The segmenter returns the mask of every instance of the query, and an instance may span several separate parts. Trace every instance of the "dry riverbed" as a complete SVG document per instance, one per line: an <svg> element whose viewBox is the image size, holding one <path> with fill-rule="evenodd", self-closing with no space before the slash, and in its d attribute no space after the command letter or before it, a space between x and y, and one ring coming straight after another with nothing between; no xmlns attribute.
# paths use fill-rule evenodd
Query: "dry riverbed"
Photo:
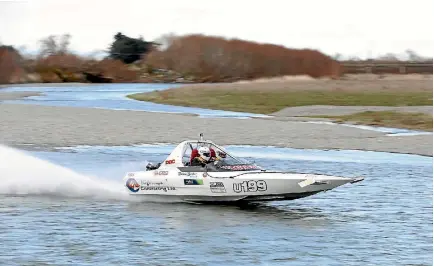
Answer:
<svg viewBox="0 0 434 266"><path fill-rule="evenodd" d="M32 96L36 96L41 95L41 93L35 92L1 92L0 90L0 101L7 100L17 100L23 98Z"/></svg>
<svg viewBox="0 0 434 266"><path fill-rule="evenodd" d="M387 136L383 133L360 129L333 125L302 123L294 121L281 121L270 119L201 118L189 115L110 110L68 107L57 107L30 105L8 104L2 103L0 107L0 143L13 146L18 146L32 144L39 147L50 147L84 145L125 145L145 143L177 143L186 139L196 139L201 131L206 137L224 145L236 144L241 145L266 145L282 147L317 149L352 149L417 154L432 156L432 135L404 136Z"/></svg>

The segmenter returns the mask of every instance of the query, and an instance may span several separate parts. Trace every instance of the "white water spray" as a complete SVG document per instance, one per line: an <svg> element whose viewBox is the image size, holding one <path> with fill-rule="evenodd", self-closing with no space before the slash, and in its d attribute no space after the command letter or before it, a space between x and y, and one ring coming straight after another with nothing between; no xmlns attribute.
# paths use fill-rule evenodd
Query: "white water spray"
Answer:
<svg viewBox="0 0 434 266"><path fill-rule="evenodd" d="M84 175L77 173L72 170L32 156L24 152L6 146L0 145L0 194L13 195L43 195L67 197L78 198L89 198L105 200L131 200L121 181L117 182Z"/></svg>

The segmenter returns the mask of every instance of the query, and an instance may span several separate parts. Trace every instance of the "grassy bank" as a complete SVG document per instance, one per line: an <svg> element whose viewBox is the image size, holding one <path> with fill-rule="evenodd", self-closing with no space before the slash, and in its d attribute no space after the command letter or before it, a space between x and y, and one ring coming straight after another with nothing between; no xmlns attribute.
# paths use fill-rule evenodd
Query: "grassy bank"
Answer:
<svg viewBox="0 0 434 266"><path fill-rule="evenodd" d="M315 105L356 106L409 106L432 105L432 100L433 94L431 89L427 90L346 90L332 90L328 89L302 90L297 89L279 90L269 90L229 89L224 86L213 89L197 87L190 87L147 93L142 93L129 95L128 98L144 101L173 105L197 107L212 109L268 114L275 112L288 107Z"/></svg>
<svg viewBox="0 0 434 266"><path fill-rule="evenodd" d="M315 117L330 118L339 123L348 122L367 125L409 129L429 131L433 131L433 116L428 114L420 113L407 113L388 111L367 111L349 115L339 116L313 116Z"/></svg>

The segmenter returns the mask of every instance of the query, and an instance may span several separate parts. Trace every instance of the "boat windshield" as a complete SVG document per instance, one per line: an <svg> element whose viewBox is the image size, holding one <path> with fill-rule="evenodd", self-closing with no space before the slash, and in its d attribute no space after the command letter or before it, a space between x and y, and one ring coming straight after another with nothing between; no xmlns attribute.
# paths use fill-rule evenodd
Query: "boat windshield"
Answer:
<svg viewBox="0 0 434 266"><path fill-rule="evenodd" d="M229 170L257 170L261 168L254 164L242 158L237 157L223 149L223 148L211 143L198 141L194 143L188 143L183 158L184 165L188 165L194 157L198 156L197 149L203 146L210 148L212 159L210 160L219 161L215 165L219 168Z"/></svg>

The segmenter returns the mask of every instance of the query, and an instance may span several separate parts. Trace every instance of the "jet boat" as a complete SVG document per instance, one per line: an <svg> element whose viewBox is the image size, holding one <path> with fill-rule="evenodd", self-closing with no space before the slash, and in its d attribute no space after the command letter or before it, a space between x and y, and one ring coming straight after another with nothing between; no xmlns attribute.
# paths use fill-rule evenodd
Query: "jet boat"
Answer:
<svg viewBox="0 0 434 266"><path fill-rule="evenodd" d="M124 177L125 186L130 194L135 196L158 195L170 200L170 198L187 202L202 203L256 202L261 201L271 201L292 200L306 197L333 189L348 183L356 183L362 181L363 177L351 178L317 174L285 172L267 170L242 158L238 158L220 146L209 140L204 140L202 133L199 140L187 140L179 143L164 161L156 165L148 164L145 171L129 172ZM192 166L191 162L197 154L197 150L203 146L209 147L212 157L217 151L226 154L224 159L216 160L202 166Z"/></svg>

